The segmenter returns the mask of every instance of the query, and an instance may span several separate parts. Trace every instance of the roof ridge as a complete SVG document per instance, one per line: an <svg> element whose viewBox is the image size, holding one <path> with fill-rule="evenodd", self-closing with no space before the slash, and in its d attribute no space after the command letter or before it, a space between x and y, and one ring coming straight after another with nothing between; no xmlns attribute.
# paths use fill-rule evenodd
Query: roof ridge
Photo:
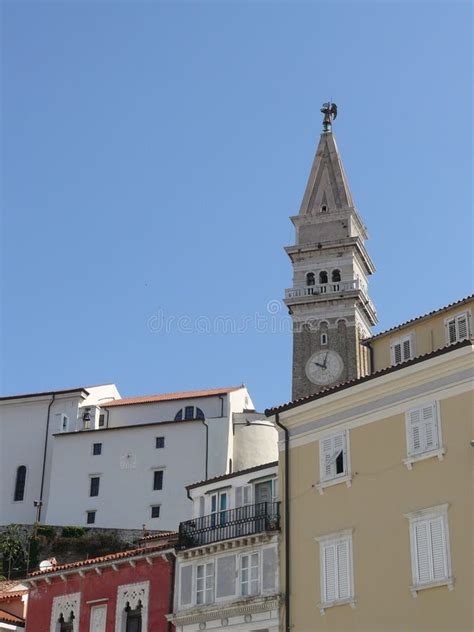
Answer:
<svg viewBox="0 0 474 632"><path fill-rule="evenodd" d="M127 397L113 400L100 405L104 408L123 405L127 405L145 403L151 403L157 401L171 401L196 397L201 397L229 393L246 387L242 384L238 386L223 387L210 389L198 389L186 391L179 391L164 393L160 393L137 396Z"/></svg>

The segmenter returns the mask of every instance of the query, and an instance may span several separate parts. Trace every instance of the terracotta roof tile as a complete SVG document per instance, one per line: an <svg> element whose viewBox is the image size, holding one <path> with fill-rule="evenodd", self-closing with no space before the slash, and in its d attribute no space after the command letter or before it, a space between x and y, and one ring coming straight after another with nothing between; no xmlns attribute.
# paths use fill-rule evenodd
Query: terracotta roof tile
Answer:
<svg viewBox="0 0 474 632"><path fill-rule="evenodd" d="M265 410L265 416L270 417L277 413L283 412L296 407L360 384L384 375L390 373L400 370L404 368L457 349L474 344L474 339L466 339L457 343L446 346L426 354L418 356L412 359L396 365L385 368L365 376L347 381L337 385L325 389L314 394L290 401L284 404L270 408Z"/></svg>
<svg viewBox="0 0 474 632"><path fill-rule="evenodd" d="M16 625L20 627L24 627L25 625L25 621L23 618L19 617L1 609L0 610L0 622L3 622L8 624L12 624Z"/></svg>
<svg viewBox="0 0 474 632"><path fill-rule="evenodd" d="M0 601L2 601L21 598L21 597L29 592L26 588L25 590L5 592L0 592Z"/></svg>
<svg viewBox="0 0 474 632"><path fill-rule="evenodd" d="M154 552L171 548L175 542L171 538L167 537L165 543L152 547L143 547L134 549L88 559L66 564L59 564L48 569L36 571L29 574L28 578L34 578L63 571L71 570L104 563L105 564L132 557L146 556Z"/></svg>
<svg viewBox="0 0 474 632"><path fill-rule="evenodd" d="M150 395L137 397L125 398L105 403L101 405L103 408L107 408L120 406L144 404L158 402L204 397L222 394L227 394L245 387L242 385L238 386L213 389L188 391L171 393Z"/></svg>

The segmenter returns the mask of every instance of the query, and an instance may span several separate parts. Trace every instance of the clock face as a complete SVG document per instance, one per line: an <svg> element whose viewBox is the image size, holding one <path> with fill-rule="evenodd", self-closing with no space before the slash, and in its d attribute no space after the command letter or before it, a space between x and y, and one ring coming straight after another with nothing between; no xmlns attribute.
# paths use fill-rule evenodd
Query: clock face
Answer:
<svg viewBox="0 0 474 632"><path fill-rule="evenodd" d="M323 385L330 384L336 381L342 373L344 367L344 363L341 357L336 351L330 350L325 351L323 350L315 353L308 359L306 366L306 374L309 380L314 384Z"/></svg>

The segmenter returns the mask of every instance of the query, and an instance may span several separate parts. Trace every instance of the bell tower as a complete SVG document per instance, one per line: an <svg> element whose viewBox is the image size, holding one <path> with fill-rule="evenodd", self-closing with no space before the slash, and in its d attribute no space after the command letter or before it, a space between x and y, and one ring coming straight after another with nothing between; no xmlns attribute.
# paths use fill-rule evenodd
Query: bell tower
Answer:
<svg viewBox="0 0 474 632"><path fill-rule="evenodd" d="M332 124L337 115L337 106L333 103L325 103L321 109L324 116L323 128L299 213L290 218L295 227L295 245L285 247L293 265L293 287L285 291L285 301L293 321L293 363L292 398L296 399L316 393L321 390L368 373L367 351L359 342L370 335L371 327L377 323L376 310L368 295L368 276L376 270L364 246L368 234L360 216L354 205L345 172L332 130Z"/></svg>

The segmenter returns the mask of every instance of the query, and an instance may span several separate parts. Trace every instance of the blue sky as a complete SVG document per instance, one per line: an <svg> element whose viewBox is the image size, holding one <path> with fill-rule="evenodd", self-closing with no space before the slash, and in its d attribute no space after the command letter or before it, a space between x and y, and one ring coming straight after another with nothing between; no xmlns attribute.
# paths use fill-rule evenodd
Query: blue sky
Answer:
<svg viewBox="0 0 474 632"><path fill-rule="evenodd" d="M298 211L321 128L320 104L331 97L340 109L334 129L357 207L370 231L367 247L378 269L369 284L382 329L460 298L471 291L472 249L472 108L471 85L472 31L470 2L78 2L2 2L2 239L2 393L7 394L115 381L123 396L247 383L258 409L290 399L291 339L280 300L291 281L290 263L282 248L294 241L289 216Z"/></svg>

